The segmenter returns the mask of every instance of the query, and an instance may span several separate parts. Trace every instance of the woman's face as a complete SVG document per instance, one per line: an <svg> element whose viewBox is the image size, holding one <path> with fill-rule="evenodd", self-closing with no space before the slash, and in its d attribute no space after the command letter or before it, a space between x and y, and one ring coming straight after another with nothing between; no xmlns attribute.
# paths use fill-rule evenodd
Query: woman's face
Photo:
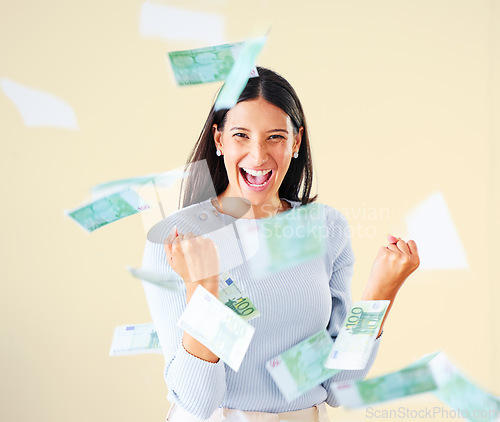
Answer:
<svg viewBox="0 0 500 422"><path fill-rule="evenodd" d="M229 181L228 187L222 196L242 197L248 200L255 206L261 206L267 204L279 204L278 191L288 169L294 152L299 150L303 129L301 127L298 134L294 134L290 117L281 109L261 98L240 102L227 113L224 128L221 132L215 124L213 129L216 146L222 153Z"/></svg>

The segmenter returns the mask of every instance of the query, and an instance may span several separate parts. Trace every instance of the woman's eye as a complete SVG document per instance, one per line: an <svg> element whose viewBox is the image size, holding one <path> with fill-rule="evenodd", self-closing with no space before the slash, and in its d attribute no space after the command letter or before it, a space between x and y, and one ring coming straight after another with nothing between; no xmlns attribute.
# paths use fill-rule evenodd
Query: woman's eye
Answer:
<svg viewBox="0 0 500 422"><path fill-rule="evenodd" d="M284 136L276 134L277 135L271 135L269 139L270 139L270 140L275 142L280 141L285 139Z"/></svg>
<svg viewBox="0 0 500 422"><path fill-rule="evenodd" d="M235 133L233 136L245 138L247 138L247 135L243 133Z"/></svg>

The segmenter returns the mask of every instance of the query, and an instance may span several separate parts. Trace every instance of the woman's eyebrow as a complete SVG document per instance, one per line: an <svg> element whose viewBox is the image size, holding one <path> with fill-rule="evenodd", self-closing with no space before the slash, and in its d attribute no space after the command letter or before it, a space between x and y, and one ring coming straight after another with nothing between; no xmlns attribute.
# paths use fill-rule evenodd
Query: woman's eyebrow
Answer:
<svg viewBox="0 0 500 422"><path fill-rule="evenodd" d="M269 130L268 133L273 132L284 132L284 133L288 134L288 131L284 129L272 129L274 130Z"/></svg>
<svg viewBox="0 0 500 422"><path fill-rule="evenodd" d="M273 129L268 131L267 132L267 133L274 132L283 132L287 134L288 134L288 131L285 129ZM242 127L233 127L229 130L237 130L246 131L250 132L250 130L246 128Z"/></svg>

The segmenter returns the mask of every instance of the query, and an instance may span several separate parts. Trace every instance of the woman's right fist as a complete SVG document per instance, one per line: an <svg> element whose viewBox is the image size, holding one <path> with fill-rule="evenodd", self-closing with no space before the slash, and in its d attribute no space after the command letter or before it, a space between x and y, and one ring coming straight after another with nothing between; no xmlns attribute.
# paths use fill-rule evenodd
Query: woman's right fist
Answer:
<svg viewBox="0 0 500 422"><path fill-rule="evenodd" d="M201 284L214 295L218 296L218 282L220 270L219 258L217 248L212 240L200 236L196 236L192 233L183 234L178 232L175 227L173 231L165 240L164 243L168 263L185 282L188 289L194 291L198 284Z"/></svg>

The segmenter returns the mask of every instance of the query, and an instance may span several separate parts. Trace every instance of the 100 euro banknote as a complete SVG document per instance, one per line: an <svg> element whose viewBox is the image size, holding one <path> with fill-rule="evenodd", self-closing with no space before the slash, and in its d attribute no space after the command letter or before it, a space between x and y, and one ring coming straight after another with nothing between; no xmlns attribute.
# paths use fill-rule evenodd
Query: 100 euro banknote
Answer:
<svg viewBox="0 0 500 422"><path fill-rule="evenodd" d="M226 80L217 97L214 107L216 111L223 109L229 109L235 106L249 79L251 71L255 68L255 62L257 57L267 40L267 36L261 36L263 37L249 39L245 41L226 79Z"/></svg>
<svg viewBox="0 0 500 422"><path fill-rule="evenodd" d="M119 192L113 193L108 196L100 198L90 203L64 213L72 219L88 232L91 232L101 227L113 222L151 208L134 190L126 189Z"/></svg>
<svg viewBox="0 0 500 422"><path fill-rule="evenodd" d="M358 408L412 395L433 391L444 385L449 376L445 368L447 364L445 356L437 352L433 354L425 356L413 364L398 371L367 380L356 380L343 382L332 384L331 388L337 399L340 404L348 408Z"/></svg>
<svg viewBox="0 0 500 422"><path fill-rule="evenodd" d="M235 62L243 47L243 42L226 44L196 49L170 52L168 54L172 67L176 81L178 85L188 85L205 83L225 80L229 74ZM249 70L247 77L258 76L255 66Z"/></svg>
<svg viewBox="0 0 500 422"><path fill-rule="evenodd" d="M390 302L389 300L379 300L375 301L359 301L353 304L331 350L324 365L329 368L340 369L359 370L365 368L373 349L375 340Z"/></svg>
<svg viewBox="0 0 500 422"><path fill-rule="evenodd" d="M179 327L203 344L235 371L237 372L245 355L255 331L255 328L245 321L233 311L224 305L213 295L200 285L196 289L187 306L178 322Z"/></svg>
<svg viewBox="0 0 500 422"><path fill-rule="evenodd" d="M451 362L447 362L440 368L441 372L441 378L446 380L440 383L440 388L434 391L433 394L442 401L457 412L459 416L473 422L487 422L500 421L500 398L494 396L478 387L458 370Z"/></svg>
<svg viewBox="0 0 500 422"><path fill-rule="evenodd" d="M219 300L241 317L247 321L260 316L260 313L255 306L245 294L241 290L237 284L232 280L228 273L225 273L220 276Z"/></svg>
<svg viewBox="0 0 500 422"><path fill-rule="evenodd" d="M324 367L324 362L332 346L333 341L327 331L323 330L301 342L272 359L266 363L266 368L282 393L289 402L297 398L334 375L341 371L334 369L329 369Z"/></svg>
<svg viewBox="0 0 500 422"><path fill-rule="evenodd" d="M127 355L150 353L161 353L159 341L155 327L153 323L149 323L147 324L129 325L116 327L114 333L112 343L109 354L112 356Z"/></svg>

